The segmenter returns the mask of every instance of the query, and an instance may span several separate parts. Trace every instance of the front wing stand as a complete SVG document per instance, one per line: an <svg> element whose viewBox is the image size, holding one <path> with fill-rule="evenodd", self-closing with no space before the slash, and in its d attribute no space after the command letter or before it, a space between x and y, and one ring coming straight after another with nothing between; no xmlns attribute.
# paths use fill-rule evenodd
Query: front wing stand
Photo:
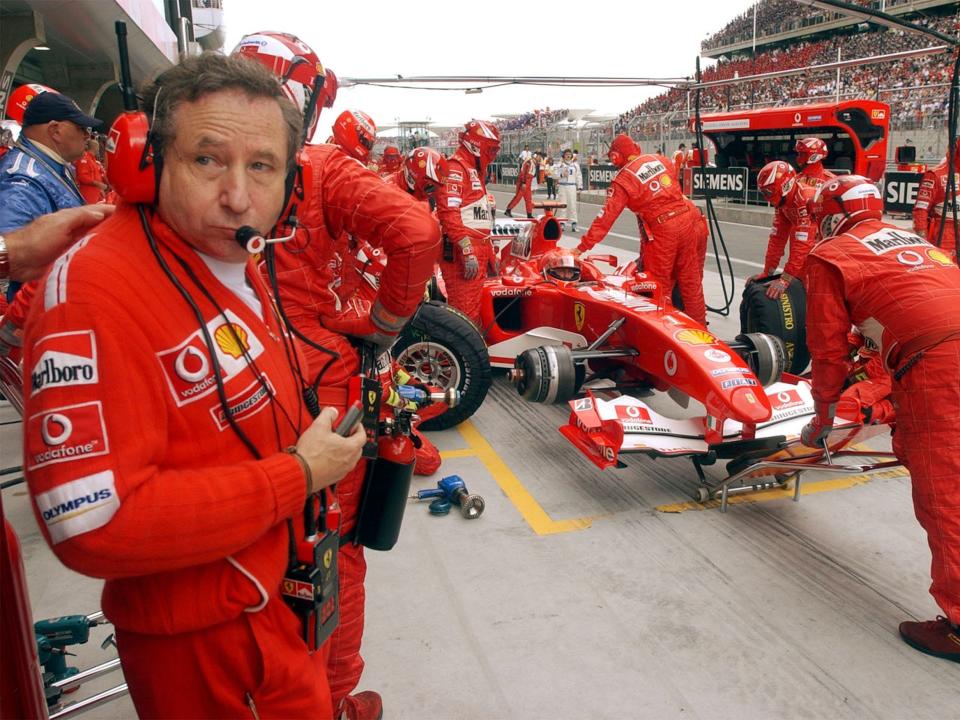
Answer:
<svg viewBox="0 0 960 720"><path fill-rule="evenodd" d="M761 460L715 483L707 482L702 475L697 498L700 502L719 497L721 501L720 512L727 512L729 496L776 488L786 488L791 480L795 481L793 501L799 501L802 474L807 471L821 471L830 473L852 475L865 474L900 466L901 463L893 452L865 450L830 450L826 448L809 454L781 460ZM786 474L775 475L774 479L752 484L743 482L760 471L783 470ZM876 461L850 464L838 464L835 460L848 458L872 458Z"/></svg>

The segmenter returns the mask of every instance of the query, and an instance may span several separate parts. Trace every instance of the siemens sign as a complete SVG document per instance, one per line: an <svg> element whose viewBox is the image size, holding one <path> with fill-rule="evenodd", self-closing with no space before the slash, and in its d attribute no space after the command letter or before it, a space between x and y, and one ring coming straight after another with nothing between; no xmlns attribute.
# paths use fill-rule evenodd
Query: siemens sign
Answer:
<svg viewBox="0 0 960 720"><path fill-rule="evenodd" d="M707 191L713 197L745 198L748 184L748 170L744 168L729 168L725 169L711 168L692 168L688 170L692 175L693 197L703 197Z"/></svg>

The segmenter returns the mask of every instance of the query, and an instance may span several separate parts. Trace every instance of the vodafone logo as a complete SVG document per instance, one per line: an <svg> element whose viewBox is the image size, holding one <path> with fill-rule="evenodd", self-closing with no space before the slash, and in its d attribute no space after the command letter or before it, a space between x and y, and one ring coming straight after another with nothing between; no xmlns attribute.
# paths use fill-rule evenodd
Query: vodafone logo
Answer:
<svg viewBox="0 0 960 720"><path fill-rule="evenodd" d="M186 382L194 383L198 382L208 375L210 364L208 358L202 351L195 347L191 346L187 346L177 355L174 365L174 369L177 375Z"/></svg>
<svg viewBox="0 0 960 720"><path fill-rule="evenodd" d="M215 391L216 387L216 375L213 371L212 357L198 329L175 346L157 353L170 392L178 407L195 401ZM224 384L248 370L248 361L254 361L264 350L263 344L243 321L230 310L226 310L226 324L221 316L207 323L208 332L215 342L212 352L215 352Z"/></svg>
<svg viewBox="0 0 960 720"><path fill-rule="evenodd" d="M109 446L104 422L101 401L94 401L75 405L56 408L30 416L26 422L25 460L28 471L50 465L109 454Z"/></svg>
<svg viewBox="0 0 960 720"><path fill-rule="evenodd" d="M616 408L617 418L621 420L635 421L644 424L653 424L649 412L644 408L632 405L626 406L617 404Z"/></svg>
<svg viewBox="0 0 960 720"><path fill-rule="evenodd" d="M41 437L47 445L61 445L69 438L73 430L73 426L71 420L66 415L59 413L50 413L43 418L40 424Z"/></svg>
<svg viewBox="0 0 960 720"><path fill-rule="evenodd" d="M678 367L678 360L676 354L673 350L668 350L664 355L664 369L668 376L673 376L676 374Z"/></svg>
<svg viewBox="0 0 960 720"><path fill-rule="evenodd" d="M787 403L791 401L791 397L790 393L784 392L779 392L776 397L781 404Z"/></svg>
<svg viewBox="0 0 960 720"><path fill-rule="evenodd" d="M899 263L910 266L916 266L924 264L924 258L917 252L910 250L905 250L897 253L897 259Z"/></svg>

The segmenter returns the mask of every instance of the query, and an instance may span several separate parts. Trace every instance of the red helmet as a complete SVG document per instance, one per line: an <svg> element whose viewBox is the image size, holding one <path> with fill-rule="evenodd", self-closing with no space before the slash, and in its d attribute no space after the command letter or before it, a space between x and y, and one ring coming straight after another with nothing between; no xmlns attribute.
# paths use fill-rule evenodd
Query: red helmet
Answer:
<svg viewBox="0 0 960 720"><path fill-rule="evenodd" d="M827 158L828 150L826 143L821 138L802 138L797 140L795 150L797 154L796 161L798 167L802 168L809 164L821 162Z"/></svg>
<svg viewBox="0 0 960 720"><path fill-rule="evenodd" d="M386 146L382 154L381 163L382 169L386 172L394 172L400 169L402 161L402 156L398 148L394 146Z"/></svg>
<svg viewBox="0 0 960 720"><path fill-rule="evenodd" d="M541 260L541 268L545 279L563 282L576 282L580 280L581 274L581 268L579 259L570 249L562 248L556 248L544 254Z"/></svg>
<svg viewBox="0 0 960 720"><path fill-rule="evenodd" d="M336 100L339 83L336 75L333 70L329 68L325 68L325 79L322 90L322 98L318 104L325 108L332 108Z"/></svg>
<svg viewBox="0 0 960 720"><path fill-rule="evenodd" d="M796 184L796 171L789 163L782 161L775 161L767 164L758 172L757 181L758 189L764 197L772 206L779 207L784 201L787 196L794 188Z"/></svg>
<svg viewBox="0 0 960 720"><path fill-rule="evenodd" d="M270 31L245 35L231 54L242 55L260 62L279 79L286 95L302 112L306 112L318 76L326 79L326 72L318 57L311 48L294 35ZM319 117L320 107L325 106L325 97L319 97L317 104L317 109L311 118L306 137L312 137Z"/></svg>
<svg viewBox="0 0 960 720"><path fill-rule="evenodd" d="M333 142L347 154L363 163L367 161L376 141L376 127L370 116L361 111L346 110L337 117L332 128Z"/></svg>
<svg viewBox="0 0 960 720"><path fill-rule="evenodd" d="M619 134L614 139L611 144L608 154L611 163L620 168L626 165L632 157L640 155L642 151L640 145L626 134Z"/></svg>
<svg viewBox="0 0 960 720"><path fill-rule="evenodd" d="M864 177L855 175L844 175L829 181L818 189L811 203L811 219L820 227L821 237L825 239L841 233L854 224L869 219L881 220L883 212L883 200L879 191L872 181Z"/></svg>
<svg viewBox="0 0 960 720"><path fill-rule="evenodd" d="M446 158L436 150L429 147L417 147L410 152L403 163L403 172L407 186L416 198L423 200L428 199L435 189L446 182L448 171L448 166Z"/></svg>
<svg viewBox="0 0 960 720"><path fill-rule="evenodd" d="M12 91L9 96L6 108L6 117L22 125L24 113L29 102L37 95L47 92L58 92L51 88L40 84L25 84Z"/></svg>
<svg viewBox="0 0 960 720"><path fill-rule="evenodd" d="M478 120L471 120L465 124L465 128L459 135L460 144L471 154L480 160L482 166L484 167L495 159L500 150L500 133L496 126L489 122Z"/></svg>

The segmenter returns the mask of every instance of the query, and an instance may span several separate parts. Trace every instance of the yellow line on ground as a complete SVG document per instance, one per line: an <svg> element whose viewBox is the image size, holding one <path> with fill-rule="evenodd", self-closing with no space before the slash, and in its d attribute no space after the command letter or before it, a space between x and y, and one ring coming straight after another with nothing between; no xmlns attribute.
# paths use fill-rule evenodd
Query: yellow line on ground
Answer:
<svg viewBox="0 0 960 720"><path fill-rule="evenodd" d="M497 483L537 535L548 535L589 528L594 518L586 517L555 521L545 511L471 422L467 420L456 427L475 455L480 459Z"/></svg>
<svg viewBox="0 0 960 720"><path fill-rule="evenodd" d="M801 482L801 496L846 489L866 483L873 479L880 478L892 478L903 477L908 474L904 468L895 468L889 470L868 474L856 475L824 480L815 482L805 481ZM793 497L794 493L792 489L776 489L764 490L742 495L733 495L728 498L728 505L757 502L765 502ZM655 510L666 513L677 513L689 510L706 510L720 507L720 498L702 503L693 501L656 506Z"/></svg>
<svg viewBox="0 0 960 720"><path fill-rule="evenodd" d="M440 457L443 459L459 458L466 457L471 457L476 454L474 450L470 448L462 448L460 449L453 449L440 452Z"/></svg>

